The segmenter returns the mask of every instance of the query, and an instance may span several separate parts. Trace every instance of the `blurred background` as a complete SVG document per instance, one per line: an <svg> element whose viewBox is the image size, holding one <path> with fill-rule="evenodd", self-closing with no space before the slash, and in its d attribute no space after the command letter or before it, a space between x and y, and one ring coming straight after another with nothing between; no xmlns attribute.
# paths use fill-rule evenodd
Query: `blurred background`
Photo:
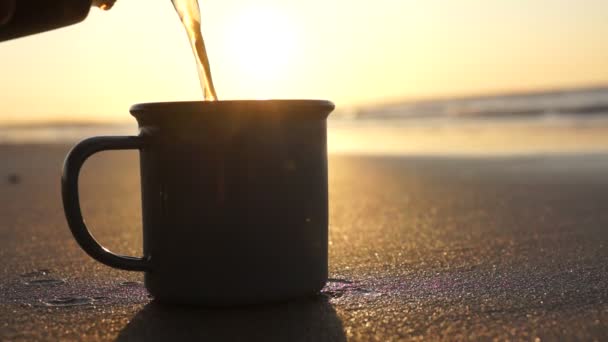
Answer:
<svg viewBox="0 0 608 342"><path fill-rule="evenodd" d="M329 148L332 153L481 155L547 153L591 153L608 151L608 1L602 0L450 0L302 1L268 0L201 0L202 25L219 99L314 98L334 100L338 108L329 121ZM195 62L184 31L170 1L119 0L109 12L94 9L82 24L0 44L0 143L47 142L66 142L97 134L135 134L138 130L127 109L136 102L202 100Z"/></svg>

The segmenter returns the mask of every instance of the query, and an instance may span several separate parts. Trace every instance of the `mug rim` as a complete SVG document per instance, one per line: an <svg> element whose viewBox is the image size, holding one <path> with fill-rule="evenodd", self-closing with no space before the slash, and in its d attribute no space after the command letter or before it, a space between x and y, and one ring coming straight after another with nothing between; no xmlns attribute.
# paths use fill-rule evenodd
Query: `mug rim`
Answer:
<svg viewBox="0 0 608 342"><path fill-rule="evenodd" d="M286 112L301 112L314 113L325 117L336 108L332 101L324 100L292 99L278 99L276 100L234 100L212 101L184 101L158 102L138 103L131 106L129 111L134 117L139 118L146 117L150 115L155 116L169 113L173 115L201 114L261 111Z"/></svg>

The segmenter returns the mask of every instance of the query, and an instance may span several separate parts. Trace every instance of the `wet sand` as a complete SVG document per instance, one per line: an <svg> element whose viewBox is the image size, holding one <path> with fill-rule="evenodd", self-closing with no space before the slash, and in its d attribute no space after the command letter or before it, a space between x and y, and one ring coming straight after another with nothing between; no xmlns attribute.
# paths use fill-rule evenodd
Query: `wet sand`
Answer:
<svg viewBox="0 0 608 342"><path fill-rule="evenodd" d="M608 334L608 155L478 158L456 157L378 157L330 156L330 282L319 298L259 307L224 310L168 308L152 303L143 287L141 274L114 270L93 261L81 251L72 238L63 217L59 187L60 165L69 146L61 145L0 146L0 340L57 340L76 339L134 341L210 339L215 340L313 341L438 339L451 340L474 339L604 339ZM81 195L84 215L96 238L115 252L136 255L141 253L138 157L132 152L107 152L90 159L81 176Z"/></svg>

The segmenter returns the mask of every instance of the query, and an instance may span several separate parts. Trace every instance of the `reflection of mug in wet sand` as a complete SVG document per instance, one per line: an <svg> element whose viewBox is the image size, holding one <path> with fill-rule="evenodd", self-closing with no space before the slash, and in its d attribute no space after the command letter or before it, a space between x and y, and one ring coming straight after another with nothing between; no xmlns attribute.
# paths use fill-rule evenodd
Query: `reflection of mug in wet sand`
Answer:
<svg viewBox="0 0 608 342"><path fill-rule="evenodd" d="M327 280L327 237L328 219L326 129L326 117L333 109L331 102L306 100L276 100L272 101L233 101L156 103L135 105L130 109L140 125L140 135L128 137L97 137L84 140L73 149L66 159L62 181L64 208L72 233L82 248L95 259L112 267L145 272L145 286L161 302L213 305L234 305L281 300L318 293ZM140 153L144 246L144 256L140 258L115 255L97 243L87 230L80 211L78 191L78 173L86 158L100 150L138 149Z"/></svg>

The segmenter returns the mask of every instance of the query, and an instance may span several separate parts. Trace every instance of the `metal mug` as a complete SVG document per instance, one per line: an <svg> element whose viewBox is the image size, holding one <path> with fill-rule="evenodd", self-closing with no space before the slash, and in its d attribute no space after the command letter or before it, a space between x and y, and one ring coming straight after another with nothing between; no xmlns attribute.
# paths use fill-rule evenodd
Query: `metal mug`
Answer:
<svg viewBox="0 0 608 342"><path fill-rule="evenodd" d="M120 269L145 272L145 287L159 302L216 306L251 304L282 300L318 293L328 279L328 216L326 118L335 106L331 102L312 100L270 100L258 101L179 102L136 104L129 110L138 122L141 133L137 136L114 136L89 138L77 144L66 157L62 178L62 195L66 218L74 237L84 251L99 262ZM99 151L139 149L141 178L143 223L143 257L120 256L111 252L96 241L85 225L79 204L78 179L80 168L88 157Z"/></svg>

